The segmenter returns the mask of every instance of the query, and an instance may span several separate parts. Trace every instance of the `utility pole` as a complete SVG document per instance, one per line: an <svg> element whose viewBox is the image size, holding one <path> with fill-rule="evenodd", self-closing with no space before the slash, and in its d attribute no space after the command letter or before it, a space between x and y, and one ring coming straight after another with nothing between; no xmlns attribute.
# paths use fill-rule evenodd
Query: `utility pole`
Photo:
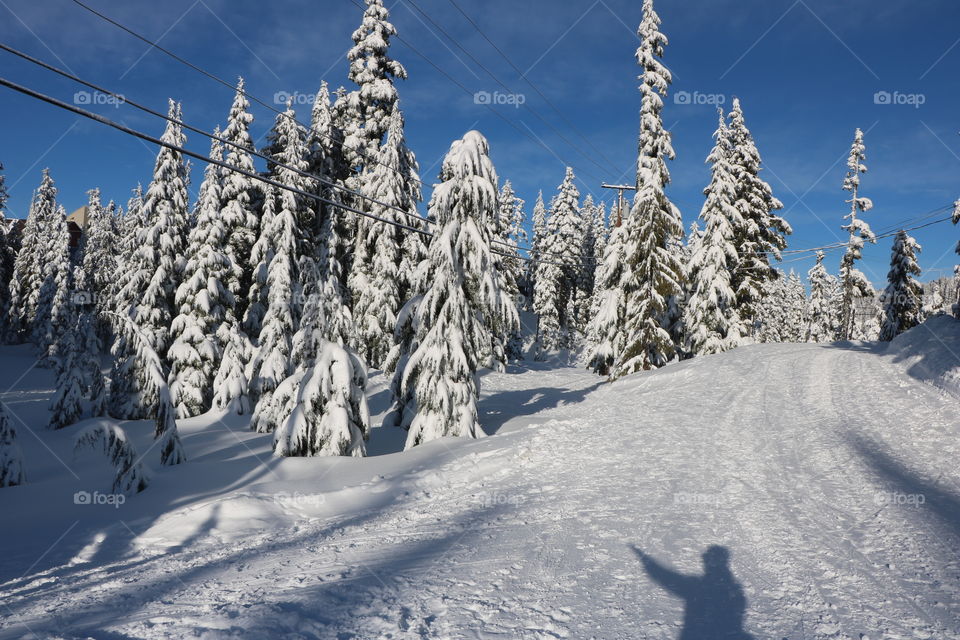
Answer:
<svg viewBox="0 0 960 640"><path fill-rule="evenodd" d="M622 213L624 205L624 199L623 194L625 190L636 191L636 185L613 185L604 183L600 186L603 188L616 189L618 193L616 218L615 219L612 226L616 227L620 227L622 222Z"/></svg>

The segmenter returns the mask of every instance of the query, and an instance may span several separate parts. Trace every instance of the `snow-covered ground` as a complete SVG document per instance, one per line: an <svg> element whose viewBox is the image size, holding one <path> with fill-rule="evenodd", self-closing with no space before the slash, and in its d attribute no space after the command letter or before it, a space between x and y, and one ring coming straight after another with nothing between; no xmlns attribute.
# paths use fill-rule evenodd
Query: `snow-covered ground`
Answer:
<svg viewBox="0 0 960 640"><path fill-rule="evenodd" d="M242 418L210 415L180 423L188 464L155 472L150 488L118 505L75 504L75 491L109 491L106 462L90 452L74 458L71 441L80 426L53 433L43 429L51 372L33 369L28 347L0 351L2 400L34 430L18 425L30 484L0 491L0 638L518 638L628 639L644 638L960 638L960 356L960 322L937 317L891 344L759 345L689 361L608 384L582 369L533 365L483 377L483 424L495 436L475 441L441 440L401 454L402 434L373 430L369 459L275 459L270 454L270 437L248 432ZM142 452L150 448L151 425L136 422L126 427ZM382 412L387 400L382 376L375 376L371 405ZM155 450L146 457L158 469Z"/></svg>

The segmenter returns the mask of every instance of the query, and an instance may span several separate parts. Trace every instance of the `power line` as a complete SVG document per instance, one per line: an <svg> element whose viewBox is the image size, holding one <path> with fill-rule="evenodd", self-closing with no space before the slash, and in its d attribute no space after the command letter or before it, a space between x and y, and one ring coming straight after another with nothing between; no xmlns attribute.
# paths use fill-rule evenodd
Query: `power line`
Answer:
<svg viewBox="0 0 960 640"><path fill-rule="evenodd" d="M265 176L235 167L224 161L215 159L154 137L100 115L62 101L11 81L0 76L0 85L25 95L100 123L122 132L150 143L176 151L184 155L228 170L258 181L346 211L429 237L434 236L432 232L370 214L345 204L333 201L313 193L284 184ZM561 263L553 262L514 255L491 249L491 253L507 258L521 260L532 263L542 263L565 266Z"/></svg>
<svg viewBox="0 0 960 640"><path fill-rule="evenodd" d="M368 157L360 148L355 149L345 146L345 142L323 133L312 131L311 127L305 125L274 106L231 83L185 59L119 22L90 7L80 0L70 0L80 7L103 20L117 27L182 64L260 105L280 116L287 117L300 126L312 133L339 145L341 149L348 149L369 163L381 165L397 173L396 168L381 163L375 158ZM418 178L413 178L422 186L429 186Z"/></svg>
<svg viewBox="0 0 960 640"><path fill-rule="evenodd" d="M249 153L270 163L327 186L379 205L428 224L433 224L432 220L368 196L326 179L316 174L301 170L281 162L276 159L256 150L234 142L228 139L190 125L180 120L169 116L133 101L126 96L89 82L79 77L10 47L4 43L0 43L0 50L4 50L32 63L72 80L96 91L121 100L123 104L127 104L144 112L180 126L188 130L232 147Z"/></svg>
<svg viewBox="0 0 960 640"><path fill-rule="evenodd" d="M428 225L436 224L430 219L381 201L328 180L318 175L304 171L281 162L274 158L225 138L206 131L142 105L124 95L118 94L104 87L94 84L6 45L0 42L0 49L10 53L94 90L121 100L124 104L128 104L149 114L175 124L206 137L242 150L273 164L302 176L319 182L332 188L389 209ZM529 251L527 247L518 247L494 238L493 243L520 250ZM585 260L590 257L582 256Z"/></svg>

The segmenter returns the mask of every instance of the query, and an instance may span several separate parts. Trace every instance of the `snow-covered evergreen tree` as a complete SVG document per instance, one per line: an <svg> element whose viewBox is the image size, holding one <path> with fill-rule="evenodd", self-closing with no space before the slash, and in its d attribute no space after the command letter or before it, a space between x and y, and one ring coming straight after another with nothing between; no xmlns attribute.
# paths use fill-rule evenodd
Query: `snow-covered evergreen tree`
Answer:
<svg viewBox="0 0 960 640"><path fill-rule="evenodd" d="M150 346L150 336L135 325L130 318L122 318L124 329L135 352L134 365L137 377L138 395L144 406L153 407L152 417L155 425L154 436L160 451L161 465L170 466L184 463L186 459L179 437L175 416L176 412L168 384L169 373L165 368L159 354Z"/></svg>
<svg viewBox="0 0 960 640"><path fill-rule="evenodd" d="M41 268L43 279L37 300L36 310L31 329L32 340L41 354L41 364L50 365L49 359L58 357L58 336L72 324L72 318L69 308L72 303L74 293L70 252L70 237L66 221L66 213L59 204L55 214L44 234L44 242L43 249L44 261Z"/></svg>
<svg viewBox="0 0 960 640"><path fill-rule="evenodd" d="M138 234L138 246L128 266L131 272L123 297L134 301L132 319L150 348L158 354L166 354L171 343L170 326L177 313L175 294L180 283L186 246L188 213L187 170L182 153L163 146L158 154L151 183L147 191L141 215L146 225ZM173 122L168 122L162 138L165 142L182 148L185 141L181 126ZM171 100L169 104L169 117L178 122L182 116L179 104ZM156 407L149 407L149 414L154 412Z"/></svg>
<svg viewBox="0 0 960 640"><path fill-rule="evenodd" d="M542 189L538 194L532 213L532 240L528 256L530 260L527 264L527 279L529 292L528 309L533 310L536 287L536 275L540 265L541 251L542 246L547 236L547 210L543 198Z"/></svg>
<svg viewBox="0 0 960 640"><path fill-rule="evenodd" d="M116 471L112 487L112 492L130 495L143 491L149 484L150 476L134 446L129 440L121 427L105 422L99 422L88 427L78 434L74 447L77 452L87 449L101 449L103 453L110 461Z"/></svg>
<svg viewBox="0 0 960 640"><path fill-rule="evenodd" d="M347 96L346 103L349 114L346 124L344 149L348 166L358 169L373 163L383 138L389 129L391 116L398 99L397 91L393 83L393 78L406 79L407 73L403 66L389 56L390 38L396 34L396 29L389 21L389 13L381 0L365 0L366 6L360 27L352 35L354 46L346 53L350 64L348 78L359 87Z"/></svg>
<svg viewBox="0 0 960 640"><path fill-rule="evenodd" d="M611 375L614 363L623 348L624 335L621 329L625 322L625 293L621 285L625 269L624 238L625 229L622 225L611 229L605 249L597 268L595 280L595 290L591 307L591 321L588 326L586 358L588 362L588 367L600 375L607 376Z"/></svg>
<svg viewBox="0 0 960 640"><path fill-rule="evenodd" d="M771 258L779 259L786 242L785 236L793 232L790 225L773 212L783 208L782 203L773 196L771 186L760 177L762 161L752 134L746 126L740 100L734 97L728 130L730 158L736 186L736 207L740 215L734 221L734 245L738 250L738 269L732 273L731 285L737 297L738 313L748 334L755 329L758 307L763 296L764 282L777 278L778 272L771 264Z"/></svg>
<svg viewBox="0 0 960 640"><path fill-rule="evenodd" d="M59 429L77 422L83 413L83 407L85 380L85 370L89 363L81 360L84 355L79 328L80 319L75 306L67 303L62 315L64 326L60 327L56 338L57 376L55 391L50 405L51 415L48 427L52 429Z"/></svg>
<svg viewBox="0 0 960 640"><path fill-rule="evenodd" d="M27 337L33 326L36 314L37 306L44 280L44 272L47 261L48 239L58 213L58 206L56 201L57 191L48 169L44 169L40 186L34 193L22 236L20 249L15 260L10 285L10 327L13 333Z"/></svg>
<svg viewBox="0 0 960 640"><path fill-rule="evenodd" d="M317 456L338 455L365 456L365 441L369 435L369 413L364 392L366 381L365 365L351 351L326 340L322 345L315 364L303 374L294 398L293 410L275 431L275 454L281 456Z"/></svg>
<svg viewBox="0 0 960 640"><path fill-rule="evenodd" d="M389 222L394 222L406 225L414 220L419 191L415 185L417 165L412 153L406 148L403 131L403 117L398 107L394 105L386 141L376 154L376 163L365 170L362 183L363 194L371 199L364 203L363 208L384 221L368 219L360 223L357 238L357 249L350 281L356 330L354 342L360 354L375 368L381 368L393 344L393 331L405 288L401 270L415 268L410 262L418 258L405 254L403 246L404 238L400 228ZM401 215L397 209L412 214L408 216ZM415 252L420 250L410 247Z"/></svg>
<svg viewBox="0 0 960 640"><path fill-rule="evenodd" d="M807 325L806 318L806 309L807 305L806 290L801 279L795 272L791 271L786 280L785 289L786 298L784 302L785 308L784 327L781 331L781 341L797 343L805 341Z"/></svg>
<svg viewBox="0 0 960 640"><path fill-rule="evenodd" d="M220 217L226 230L226 245L223 249L231 262L229 275L225 283L230 292L236 297L236 317L242 320L246 305L246 296L251 284L254 266L251 262L252 249L257 237L259 226L259 217L256 210L255 202L259 189L250 176L228 169L223 170ZM240 77L223 136L230 143L225 149L225 162L231 167L250 173L256 171L251 153L254 147L249 131L253 117L249 112L249 103L244 93L244 81Z"/></svg>
<svg viewBox="0 0 960 640"><path fill-rule="evenodd" d="M213 404L216 408L241 415L250 413L250 402L247 377L245 368L252 359L253 348L248 338L237 322L224 322L218 329L218 342L223 345L221 359L213 381Z"/></svg>
<svg viewBox="0 0 960 640"><path fill-rule="evenodd" d="M399 394L394 399L396 424L408 428L407 449L443 436L478 437L484 435L477 412L478 382L476 373L491 342L487 315L504 305L503 294L499 290L490 249L491 234L488 223L497 213L497 177L489 155L489 144L479 132L472 131L453 143L443 163L440 184L435 187L430 204L430 216L438 225L430 243L425 293L414 311L416 333L411 345L411 354L397 374Z"/></svg>
<svg viewBox="0 0 960 640"><path fill-rule="evenodd" d="M739 265L739 257L735 239L735 231L742 218L737 207L736 176L731 161L731 151L726 124L721 113L719 128L714 135L716 143L707 160L711 165L711 181L705 190L706 200L700 214L705 227L693 253L690 268L690 297L686 306L685 318L687 350L696 355L719 353L740 345L745 330L738 312L736 294L732 287L733 275Z"/></svg>
<svg viewBox="0 0 960 640"><path fill-rule="evenodd" d="M618 315L621 324L614 329L624 336L607 344L622 344L622 349L617 352L612 377L618 377L665 364L675 355L675 345L668 329L670 325L669 308L671 298L681 293L683 285L683 265L679 263L675 246L684 235L680 213L663 191L670 179L665 161L674 157L670 134L662 126L663 99L671 80L671 74L660 61L667 39L659 30L660 20L653 7L653 0L643 0L644 17L637 32L641 42L635 56L644 73L640 76L641 108L637 188L632 210L623 223L624 233L613 236L624 245L612 248L612 253L622 252L626 263L617 286L623 290L623 313Z"/></svg>
<svg viewBox="0 0 960 640"><path fill-rule="evenodd" d="M499 286L504 295L514 300L514 309L510 315L518 314L521 292L524 288L525 266L520 258L519 247L526 243L527 234L524 226L523 200L516 195L509 180L506 180L500 190L498 216L495 238L498 242L492 246L498 275L500 279ZM510 318L500 318L496 326L490 328L494 334L493 352L503 349L505 359L516 360L522 357L522 337L519 324L509 327Z"/></svg>
<svg viewBox="0 0 960 640"><path fill-rule="evenodd" d="M575 321L580 276L583 229L581 223L579 195L572 168L567 167L564 179L552 203L545 236L538 249L540 256L535 279L534 310L538 315L538 337L541 353L573 345L573 336L578 330Z"/></svg>
<svg viewBox="0 0 960 640"><path fill-rule="evenodd" d="M891 266L888 276L888 285L883 295L883 322L879 337L883 341L890 341L898 335L922 323L922 304L923 288L913 277L922 274L916 256L921 250L920 245L903 230L899 230L894 240L891 256Z"/></svg>
<svg viewBox="0 0 960 640"><path fill-rule="evenodd" d="M302 243L298 222L299 208L304 205L293 192L270 189L267 193L268 203L264 208L265 212L273 207L270 201L279 200L279 210L271 218L271 225L266 231L272 247L272 258L266 268L267 307L254 355L249 367L248 382L250 392L258 399L253 414L253 424L256 429L261 420L261 414L271 406L272 395L282 381L293 373L292 340L300 319L301 311L299 303L301 297L298 256Z"/></svg>
<svg viewBox="0 0 960 640"><path fill-rule="evenodd" d="M189 417L201 414L210 408L213 394L212 382L220 360L221 346L216 336L221 325L228 320L236 322L232 315L236 300L225 284L230 275L231 262L225 250L227 237L226 229L220 214L221 168L210 163L206 168L195 213L195 223L189 233L182 283L177 288L175 302L179 312L171 324L172 343L167 355L170 365L170 391L178 417ZM211 158L222 159L222 144L214 138L211 148Z"/></svg>
<svg viewBox="0 0 960 640"><path fill-rule="evenodd" d="M113 207L102 205L100 188L88 191L87 219L82 237L82 260L84 280L76 283L78 295L87 294L96 311L98 331L101 335L106 335L107 313L110 307L107 294L114 275L113 265L115 258L117 240L113 228Z"/></svg>
<svg viewBox="0 0 960 640"><path fill-rule="evenodd" d="M17 434L4 405L0 401L0 488L19 485L25 482L22 453L17 443Z"/></svg>
<svg viewBox="0 0 960 640"><path fill-rule="evenodd" d="M806 342L828 342L834 340L836 329L836 322L834 308L833 293L834 285L832 279L824 267L824 255L822 251L817 253L816 263L808 273L808 280L810 287L810 296L806 313L807 319L807 328L805 338Z"/></svg>
<svg viewBox="0 0 960 640"><path fill-rule="evenodd" d="M873 291L872 286L866 276L854 266L856 261L862 258L862 250L865 242L876 243L876 238L868 224L857 215L870 210L874 206L870 199L859 195L860 174L867 172L867 167L862 163L866 157L862 131L858 128L855 132L855 136L847 163L848 169L842 188L851 193L851 198L848 202L851 207L850 213L843 218L849 222L841 228L850 233L847 248L841 260L840 274L843 290L841 313L838 338L844 340L852 339L855 322L855 305L858 298L870 295Z"/></svg>
<svg viewBox="0 0 960 640"><path fill-rule="evenodd" d="M113 342L110 349L113 360L109 377L108 400L108 414L117 419L136 419L142 417L142 411L135 400L136 390L134 368L134 352L125 330L125 319L131 316L139 291L127 286L131 279L134 258L139 247L139 237L147 225L143 216L144 202L142 187L138 185L133 191L128 203L122 226L123 231L112 284L109 291L110 318L112 325Z"/></svg>

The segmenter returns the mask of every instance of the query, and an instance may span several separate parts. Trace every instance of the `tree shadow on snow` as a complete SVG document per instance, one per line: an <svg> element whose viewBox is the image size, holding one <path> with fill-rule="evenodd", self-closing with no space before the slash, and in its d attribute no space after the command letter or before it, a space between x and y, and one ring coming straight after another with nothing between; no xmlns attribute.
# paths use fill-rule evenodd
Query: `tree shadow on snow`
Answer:
<svg viewBox="0 0 960 640"><path fill-rule="evenodd" d="M883 446L870 438L856 434L850 434L846 436L848 443L867 465L886 482L889 489L882 494L871 496L881 508L916 509L934 516L939 524L939 528L960 539L960 496L937 485L929 477L925 478L899 461L883 450Z"/></svg>
<svg viewBox="0 0 960 640"><path fill-rule="evenodd" d="M733 575L729 566L729 550L722 546L712 545L702 554L704 573L700 576L679 573L646 554L640 548L633 547L650 579L676 597L684 600L684 620L678 640L754 640L743 628L743 624L747 603L743 588Z"/></svg>
<svg viewBox="0 0 960 640"><path fill-rule="evenodd" d="M489 435L495 434L509 420L519 416L528 416L567 404L580 403L591 393L603 384L605 380L600 379L587 388L566 390L553 387L543 387L531 389L502 391L485 397L480 401L481 423L485 432Z"/></svg>
<svg viewBox="0 0 960 640"><path fill-rule="evenodd" d="M381 505L356 516L333 522L318 530L308 530L289 539L219 554L203 548L184 547L175 553L183 557L177 570L166 553L114 567L114 571L91 574L86 581L58 586L48 584L21 601L5 607L10 616L0 628L0 638L19 637L18 632L51 633L108 640L128 637L104 628L144 618L143 609L159 601L188 608L197 606L196 593L208 599L202 606L217 611L209 623L219 632L225 617L234 622L230 629L247 637L286 637L291 634L303 638L366 637L345 631L352 623L365 624L356 614L360 611L379 620L395 616L401 628L408 624L407 591L431 565L451 562L451 550L479 547L483 531L482 521L496 521L501 507L474 507L450 521L440 534L411 543L396 541L381 549L376 559L364 559L341 555L341 547L354 547L352 538L342 536L346 532L369 534L368 522L378 516L390 500L386 497ZM265 556L274 556L289 578L297 577L303 585L286 592L270 594L252 586L271 583L269 574L259 575L250 568ZM63 599L65 593L97 593L103 588L103 598L89 603L83 598L68 598L42 620L22 620L18 614L26 607L46 599ZM250 571L251 593L241 594L231 590L221 592L221 579L239 571ZM319 570L312 553L330 552L333 562L321 560ZM131 586L110 592L109 588L129 581ZM430 626L433 615L416 623ZM141 574L154 576L151 580L137 580ZM378 531L385 541L391 532Z"/></svg>

